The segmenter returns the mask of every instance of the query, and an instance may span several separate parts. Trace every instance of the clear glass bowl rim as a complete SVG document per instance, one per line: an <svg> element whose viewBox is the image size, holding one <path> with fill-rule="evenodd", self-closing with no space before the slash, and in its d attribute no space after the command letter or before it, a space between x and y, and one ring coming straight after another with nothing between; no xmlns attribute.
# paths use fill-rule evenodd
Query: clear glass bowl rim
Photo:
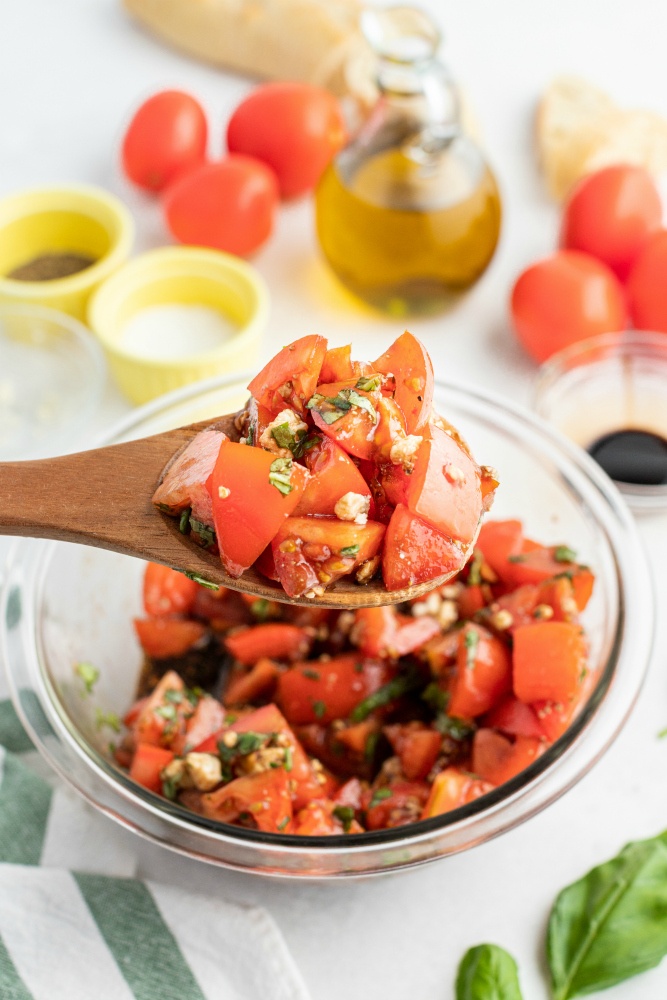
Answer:
<svg viewBox="0 0 667 1000"><path fill-rule="evenodd" d="M614 485L588 455L538 417L498 395L464 383L440 381L435 385L478 415L489 410L498 421L543 447L554 459L561 473L572 475L594 504L614 558L619 594L619 624L608 661L589 700L565 733L524 771L483 798L445 814L402 827L354 835L314 837L264 833L206 820L137 786L93 749L72 727L40 663L33 616L40 599L39 578L44 576L55 543L20 538L12 547L0 600L2 644L14 704L34 743L59 774L93 804L126 827L172 850L225 866L290 877L321 877L379 874L425 862L467 848L518 825L562 795L592 767L618 734L640 691L649 662L655 623L653 588L649 566L632 516ZM25 713L8 653L6 626L9 600L16 587L15 569L31 562L31 586L20 592L24 607L30 611L22 620L22 651L39 703L58 741L68 746L119 798L112 808L89 792L63 766L61 758ZM209 849L212 844L244 843L251 849L271 851L278 860L310 853L368 856L368 865L352 870L311 874L267 865L260 869L228 861ZM123 437L161 413L212 391L242 386L243 374L232 377L218 377L172 392L131 413L103 436L103 444ZM438 835L450 830L467 836L468 843L390 864L378 862L378 852L426 845ZM165 821L174 832L181 830L184 836L178 844L147 829L136 818L137 809Z"/></svg>

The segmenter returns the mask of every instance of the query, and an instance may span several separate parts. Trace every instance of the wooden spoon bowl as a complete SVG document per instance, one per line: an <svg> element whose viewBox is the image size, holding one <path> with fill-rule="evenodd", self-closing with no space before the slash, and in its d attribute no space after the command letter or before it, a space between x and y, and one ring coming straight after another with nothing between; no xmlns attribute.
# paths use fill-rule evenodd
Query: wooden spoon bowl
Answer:
<svg viewBox="0 0 667 1000"><path fill-rule="evenodd" d="M447 582L456 571L412 587L388 591L380 578L361 585L350 578L341 579L317 598L290 598L281 587L250 568L239 579L228 576L218 556L204 550L180 532L178 519L161 513L152 503L153 493L176 455L204 428L215 426L237 441L239 436L234 424L234 413L218 419L185 426L146 438L69 455L33 461L0 463L0 534L67 541L110 550L173 567L204 582L229 588L261 598L297 605L352 609L401 603L420 596Z"/></svg>

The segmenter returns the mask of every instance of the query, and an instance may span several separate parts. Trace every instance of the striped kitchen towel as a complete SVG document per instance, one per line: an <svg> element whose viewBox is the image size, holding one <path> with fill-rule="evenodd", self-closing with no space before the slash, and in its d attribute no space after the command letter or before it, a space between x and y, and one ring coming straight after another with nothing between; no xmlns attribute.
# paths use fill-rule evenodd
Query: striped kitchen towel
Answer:
<svg viewBox="0 0 667 1000"><path fill-rule="evenodd" d="M265 910L190 893L176 887L126 877L132 866L130 853L103 836L109 825L81 800L45 774L9 702L0 702L0 1000L265 1000L308 1000L307 990L273 920Z"/></svg>

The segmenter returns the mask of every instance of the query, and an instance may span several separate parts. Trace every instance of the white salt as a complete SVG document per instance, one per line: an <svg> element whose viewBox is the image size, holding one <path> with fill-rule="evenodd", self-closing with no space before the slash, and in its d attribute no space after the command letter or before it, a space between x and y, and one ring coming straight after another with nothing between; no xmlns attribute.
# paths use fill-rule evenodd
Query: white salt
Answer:
<svg viewBox="0 0 667 1000"><path fill-rule="evenodd" d="M199 305L172 304L148 307L132 316L122 329L119 344L125 350L140 357L161 360L177 360L216 350L238 333L238 327L228 318L213 308Z"/></svg>

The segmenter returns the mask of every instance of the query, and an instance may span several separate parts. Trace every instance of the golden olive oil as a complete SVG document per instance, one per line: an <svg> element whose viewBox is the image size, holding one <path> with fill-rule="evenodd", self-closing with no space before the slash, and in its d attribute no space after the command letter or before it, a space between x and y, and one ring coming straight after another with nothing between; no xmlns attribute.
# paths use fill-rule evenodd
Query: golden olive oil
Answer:
<svg viewBox="0 0 667 1000"><path fill-rule="evenodd" d="M316 191L316 220L318 237L324 255L339 279L354 293L372 305L396 315L433 313L444 309L482 274L494 252L500 231L501 207L496 181L487 165L464 138L455 140L453 149L433 162L419 163L401 148L389 148L354 163L339 157L326 171Z"/></svg>

